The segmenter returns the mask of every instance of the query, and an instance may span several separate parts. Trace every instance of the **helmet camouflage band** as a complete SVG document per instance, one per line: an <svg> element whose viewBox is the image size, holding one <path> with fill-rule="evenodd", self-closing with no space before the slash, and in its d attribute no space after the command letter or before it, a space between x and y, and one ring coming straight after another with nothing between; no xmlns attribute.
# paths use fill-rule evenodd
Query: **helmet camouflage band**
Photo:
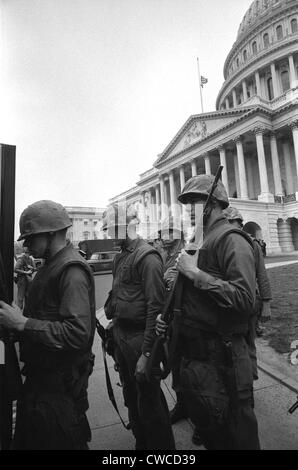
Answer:
<svg viewBox="0 0 298 470"><path fill-rule="evenodd" d="M48 200L41 200L30 205L22 212L19 223L20 231L20 236L17 240L22 240L32 235L54 232L65 229L71 226L72 224L65 208L61 204Z"/></svg>
<svg viewBox="0 0 298 470"><path fill-rule="evenodd" d="M224 213L229 221L236 220L242 221L241 222L241 223L243 222L243 218L241 214L237 208L229 206L228 208L224 210Z"/></svg>
<svg viewBox="0 0 298 470"><path fill-rule="evenodd" d="M178 196L178 200L183 204L188 204L191 200L198 199L207 200L208 195L211 190L212 184L214 180L214 175L209 175L203 174L192 177L188 180L183 189L181 194ZM212 197L216 200L221 203L222 207L225 208L229 206L228 196L225 188L220 179L213 193Z"/></svg>

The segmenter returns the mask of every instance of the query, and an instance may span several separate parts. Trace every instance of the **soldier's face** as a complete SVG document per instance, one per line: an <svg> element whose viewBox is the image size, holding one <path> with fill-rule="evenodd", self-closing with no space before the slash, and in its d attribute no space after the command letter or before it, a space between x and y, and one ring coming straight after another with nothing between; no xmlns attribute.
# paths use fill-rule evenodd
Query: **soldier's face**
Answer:
<svg viewBox="0 0 298 470"><path fill-rule="evenodd" d="M28 248L29 253L35 258L43 258L45 252L48 245L48 238L47 234L35 234L37 235L32 235L26 238L24 242L24 246Z"/></svg>

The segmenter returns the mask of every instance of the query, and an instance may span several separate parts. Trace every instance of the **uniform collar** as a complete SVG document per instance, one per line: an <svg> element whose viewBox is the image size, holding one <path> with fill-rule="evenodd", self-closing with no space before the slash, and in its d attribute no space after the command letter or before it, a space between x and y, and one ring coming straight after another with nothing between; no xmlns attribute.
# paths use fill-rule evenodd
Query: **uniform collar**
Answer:
<svg viewBox="0 0 298 470"><path fill-rule="evenodd" d="M139 243L140 239L138 236L135 240L126 239L124 243L123 248L125 251L134 252L137 247L138 243Z"/></svg>

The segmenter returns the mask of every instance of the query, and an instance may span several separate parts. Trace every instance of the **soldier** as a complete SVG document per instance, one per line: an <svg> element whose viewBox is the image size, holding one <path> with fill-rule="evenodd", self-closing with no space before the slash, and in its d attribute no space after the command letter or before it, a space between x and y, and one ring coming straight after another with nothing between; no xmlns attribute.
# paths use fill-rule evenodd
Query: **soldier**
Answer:
<svg viewBox="0 0 298 470"><path fill-rule="evenodd" d="M182 251L178 258L176 267L183 277L182 312L179 328L179 345L183 356L180 373L181 384L188 408L188 414L197 427L206 449L259 449L258 428L253 409L253 382L252 367L245 337L247 333L249 317L253 311L255 300L255 267L252 243L251 239L243 232L230 226L222 211L229 205L227 193L220 180L204 216L204 241L198 257L190 255ZM215 177L207 175L200 175L191 178L186 184L178 199L191 208L192 219L194 218L197 204L202 204L206 201ZM161 319L156 330L163 332Z"/></svg>
<svg viewBox="0 0 298 470"><path fill-rule="evenodd" d="M18 288L17 297L17 304L21 310L23 308L25 299L27 295L29 286L30 286L32 279L32 275L35 269L34 260L29 254L28 248L25 246L23 255L20 256L16 262L14 269L15 273L17 273L17 290Z"/></svg>
<svg viewBox="0 0 298 470"><path fill-rule="evenodd" d="M86 414L88 408L87 391L89 374L92 372L94 357L91 350L95 328L95 304L93 276L87 264L71 245L66 247L66 232L71 222L64 207L52 201L39 201L24 209L20 219L20 240L24 240L24 245L34 257L44 259L45 263L38 271L32 283L23 314L19 307L7 305L0 300L0 325L20 334L20 343L21 359L24 363L23 373L25 380L18 405L14 441L14 449L35 450L69 450L88 449L87 443L92 438Z"/></svg>
<svg viewBox="0 0 298 470"><path fill-rule="evenodd" d="M162 244L162 255L164 263L164 279L167 291L171 290L173 282L177 272L175 265L177 257L185 245L184 235L180 221L171 216L161 222L160 237ZM181 420L188 418L186 406L184 402L183 395L180 384L180 375L181 355L179 350L177 350L173 359L172 378L172 387L176 394L177 401L174 407L170 412L171 423L174 424ZM192 441L197 445L201 445L201 440L196 427L193 434Z"/></svg>
<svg viewBox="0 0 298 470"><path fill-rule="evenodd" d="M127 210L115 205L107 211L104 227L113 238L122 239L122 248L120 253L115 256L113 267L113 279L112 290L105 308L107 319L113 319L114 357L118 367L122 384L124 400L128 410L130 424L136 440L136 449L157 450L170 450L175 449L175 445L166 401L160 387L160 381L156 377L147 382L145 374L145 369L155 338L155 321L163 306L165 292L163 281L163 266L160 254L152 247L137 235L136 230L138 223L136 211L131 207Z"/></svg>
<svg viewBox="0 0 298 470"><path fill-rule="evenodd" d="M253 315L251 316L249 324L249 331L247 339L250 349L250 353L253 365L253 375L255 380L258 380L257 361L255 341L256 333L258 336L258 328L260 330L259 321L264 322L268 321L271 317L270 301L272 298L270 284L265 266L264 259L261 246L256 238L252 237L254 250L256 273L257 288L256 293L256 307ZM240 212L236 208L229 206L224 212L230 224L240 229L243 229L243 218Z"/></svg>

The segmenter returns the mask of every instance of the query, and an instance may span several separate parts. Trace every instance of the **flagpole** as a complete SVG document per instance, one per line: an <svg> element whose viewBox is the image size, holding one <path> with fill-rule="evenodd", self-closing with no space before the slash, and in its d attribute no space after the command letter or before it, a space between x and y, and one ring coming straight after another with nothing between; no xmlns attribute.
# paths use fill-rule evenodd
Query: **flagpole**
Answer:
<svg viewBox="0 0 298 470"><path fill-rule="evenodd" d="M203 104L202 90L201 77L199 63L199 59L197 56L197 63L199 79L200 94L201 104L201 112L204 113Z"/></svg>

